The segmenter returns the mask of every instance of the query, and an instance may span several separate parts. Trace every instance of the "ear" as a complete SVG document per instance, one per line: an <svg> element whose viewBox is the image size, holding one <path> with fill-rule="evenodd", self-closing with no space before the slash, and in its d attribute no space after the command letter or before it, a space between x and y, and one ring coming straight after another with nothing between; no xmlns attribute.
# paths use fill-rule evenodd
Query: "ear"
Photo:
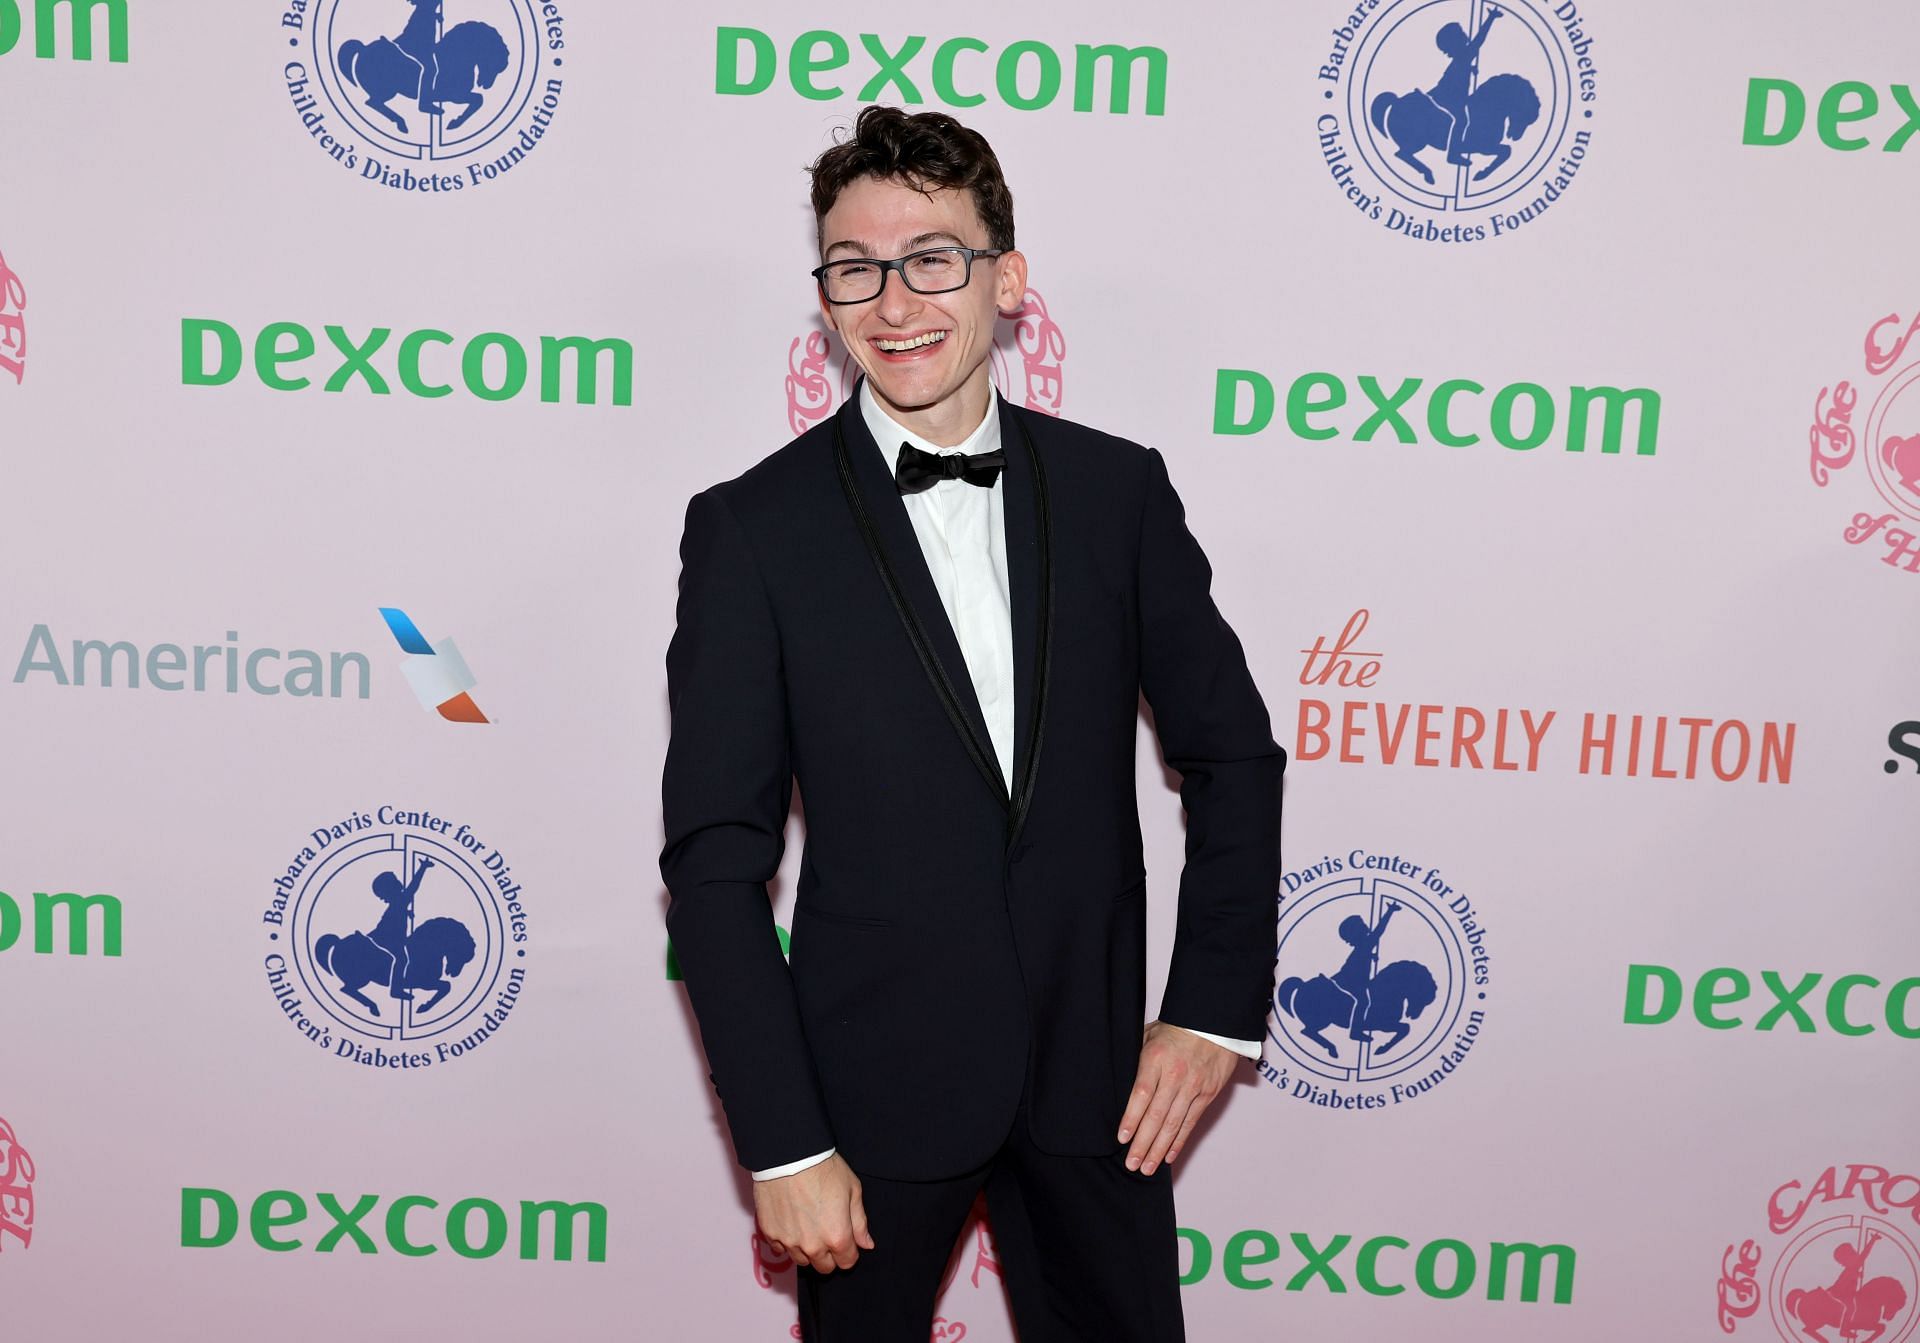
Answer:
<svg viewBox="0 0 1920 1343"><path fill-rule="evenodd" d="M837 309L825 299L824 290L816 283L816 298L822 315L822 319L828 328L836 334L840 334L837 318Z"/></svg>
<svg viewBox="0 0 1920 1343"><path fill-rule="evenodd" d="M998 275L995 298L998 311L1003 315L1009 315L1015 312L1023 305L1027 288L1028 270L1025 255L1017 250L1011 250L998 259Z"/></svg>

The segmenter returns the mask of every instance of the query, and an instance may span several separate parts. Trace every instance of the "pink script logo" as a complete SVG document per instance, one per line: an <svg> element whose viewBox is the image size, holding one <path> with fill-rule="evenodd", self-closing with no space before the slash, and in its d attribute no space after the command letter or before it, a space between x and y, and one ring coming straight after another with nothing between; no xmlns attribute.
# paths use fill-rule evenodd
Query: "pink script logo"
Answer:
<svg viewBox="0 0 1920 1343"><path fill-rule="evenodd" d="M36 1167L31 1157L19 1143L14 1131L4 1118L0 1118L0 1252L5 1250L11 1235L24 1250L31 1242L35 1213L32 1187L36 1174Z"/></svg>
<svg viewBox="0 0 1920 1343"><path fill-rule="evenodd" d="M1864 341L1864 369L1868 381L1859 387L1845 380L1819 391L1809 432L1810 470L1815 486L1826 487L1859 456L1878 499L1869 501L1871 511L1855 513L1842 535L1855 546L1877 537L1883 564L1920 574L1920 539L1914 523L1920 522L1920 398L1906 395L1920 380L1920 315L1898 336L1901 318L1892 313L1870 327ZM1855 416L1864 390L1872 395L1862 427L1856 431ZM1911 343L1916 357L1903 363Z"/></svg>
<svg viewBox="0 0 1920 1343"><path fill-rule="evenodd" d="M27 347L24 314L26 298L22 281L7 265L4 256L0 254L0 368L12 374L17 384L23 381Z"/></svg>
<svg viewBox="0 0 1920 1343"><path fill-rule="evenodd" d="M1827 1339L1829 1328L1849 1343L1906 1343L1920 1323L1915 1297L1920 1295L1920 1254L1909 1234L1911 1224L1920 1224L1920 1178L1870 1164L1829 1167L1809 1187L1794 1179L1775 1191L1767 1204L1768 1229L1774 1239L1764 1244L1751 1238L1726 1249L1718 1289L1718 1321L1723 1332L1733 1334L1741 1323L1765 1312L1782 1340ZM1764 1286L1758 1273L1770 1249L1775 1264Z"/></svg>
<svg viewBox="0 0 1920 1343"><path fill-rule="evenodd" d="M1052 319L1039 292L1028 289L1021 307L1010 316L1012 340L1023 365L1017 382L1009 366L1009 354L997 342L990 355L991 374L1002 395L1027 408L1058 417L1062 411L1064 339L1060 326ZM790 345L786 389L789 427L797 436L831 414L853 389L859 370L845 350L839 352L835 374L828 371L834 345L826 332L816 330L795 338Z"/></svg>

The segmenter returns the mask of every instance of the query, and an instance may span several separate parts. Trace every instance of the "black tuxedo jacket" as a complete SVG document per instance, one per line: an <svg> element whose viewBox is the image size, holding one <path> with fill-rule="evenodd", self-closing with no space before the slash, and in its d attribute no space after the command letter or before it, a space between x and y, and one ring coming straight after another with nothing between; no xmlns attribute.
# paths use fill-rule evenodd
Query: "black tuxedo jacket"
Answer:
<svg viewBox="0 0 1920 1343"><path fill-rule="evenodd" d="M999 401L1016 693L1014 779L1003 779L963 661L898 491L854 397L839 412L740 476L694 496L686 513L676 631L667 654L672 723L663 784L668 925L741 1165L763 1170L836 1146L856 1172L912 1181L950 1177L985 1162L1007 1134L1025 1083L1033 1142L1058 1155L1109 1154L1138 1062L1145 1003L1145 876L1134 785L1138 697L1144 692L1187 813L1187 846L1163 1020L1237 1039L1261 1037L1272 983L1283 755L1237 639L1209 597L1211 573L1157 451ZM806 839L784 961L768 901L796 778L804 801Z"/></svg>

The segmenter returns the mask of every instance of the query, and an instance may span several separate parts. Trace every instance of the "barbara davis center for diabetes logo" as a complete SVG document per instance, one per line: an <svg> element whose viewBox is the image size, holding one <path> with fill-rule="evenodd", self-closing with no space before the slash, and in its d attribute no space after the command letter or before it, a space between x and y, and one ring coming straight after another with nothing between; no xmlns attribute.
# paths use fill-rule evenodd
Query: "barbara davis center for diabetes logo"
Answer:
<svg viewBox="0 0 1920 1343"><path fill-rule="evenodd" d="M1483 1031L1489 995L1491 958L1486 927L1474 900L1439 870L1398 855L1354 849L1284 875L1278 915L1275 986L1260 1074L1293 1100L1329 1109L1364 1110L1406 1103L1447 1082L1465 1062Z"/></svg>
<svg viewBox="0 0 1920 1343"><path fill-rule="evenodd" d="M565 21L558 5L540 0L283 0L277 26L291 49L282 53L284 86L302 126L320 150L367 181L396 190L442 193L484 186L509 173L537 150L554 123L564 92Z"/></svg>
<svg viewBox="0 0 1920 1343"><path fill-rule="evenodd" d="M385 805L315 827L275 879L260 922L266 935L263 967L268 988L286 1020L309 1041L338 1059L366 1066L415 1069L447 1063L484 1045L504 1026L525 988L529 921L523 889L506 854L467 824L434 813Z"/></svg>
<svg viewBox="0 0 1920 1343"><path fill-rule="evenodd" d="M1347 13L1339 15L1316 72L1315 135L1335 185L1363 216L1406 238L1438 243L1472 243L1506 235L1540 218L1569 191L1591 149L1599 77L1585 15L1574 0L1551 5L1542 0L1351 0Z"/></svg>

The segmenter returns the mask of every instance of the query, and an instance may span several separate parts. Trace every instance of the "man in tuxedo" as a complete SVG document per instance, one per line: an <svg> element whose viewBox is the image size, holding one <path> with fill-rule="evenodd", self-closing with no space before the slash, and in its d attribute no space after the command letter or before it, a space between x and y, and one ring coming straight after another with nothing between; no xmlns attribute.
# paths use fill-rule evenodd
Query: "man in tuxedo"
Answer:
<svg viewBox="0 0 1920 1343"><path fill-rule="evenodd" d="M871 106L812 167L822 312L866 376L839 412L744 473L695 496L686 512L677 629L667 654L672 722L663 786L668 924L740 1162L752 1172L759 1227L799 1263L802 1333L817 1343L925 1343L943 1269L975 1196L983 1190L1023 1343L1162 1343L1183 1338L1169 1166L1242 1057L1258 1057L1272 981L1283 755L1235 635L1209 597L1211 573L1157 451L1004 401L988 377L995 320L1022 305L1028 266L1014 245L1011 197L987 141L946 115ZM1169 974L1158 1020L1145 1024L1145 877L1135 791L1136 710L1144 693L1187 812L1187 846ZM796 779L804 799L806 835L785 960L768 902Z"/></svg>

